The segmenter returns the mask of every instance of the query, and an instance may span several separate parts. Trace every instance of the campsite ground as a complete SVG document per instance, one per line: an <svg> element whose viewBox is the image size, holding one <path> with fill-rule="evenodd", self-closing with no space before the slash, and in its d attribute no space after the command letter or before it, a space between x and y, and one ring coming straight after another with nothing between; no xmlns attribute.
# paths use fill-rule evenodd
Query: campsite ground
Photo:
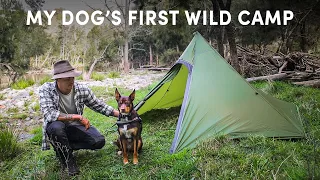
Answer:
<svg viewBox="0 0 320 180"><path fill-rule="evenodd" d="M320 101L320 90L311 88L299 87L280 82L267 83L260 82L253 85L260 89L280 99L297 104L299 106L306 132L306 138L294 141L288 140L276 140L271 138L257 137L251 137L238 140L232 140L225 137L216 137L200 144L194 149L185 150L172 155L168 153L174 135L179 108L175 108L167 110L157 110L142 115L144 146L137 165L132 165L132 156L129 156L130 164L123 166L121 157L116 154L116 148L109 143L115 139L117 134L113 125L116 120L115 118L108 118L94 112L87 108L84 115L105 135L107 143L103 149L96 151L79 150L75 154L82 173L77 177L68 177L65 172L60 172L53 151L40 151L41 133L40 125L29 131L35 134L32 139L18 143L20 151L12 158L7 158L0 163L0 179L193 179L308 179L320 179L320 173ZM135 103L140 101L150 90L156 84L154 83L137 91ZM92 90L100 97L112 96L111 92L106 92L104 87L96 87ZM106 98L109 105L116 106L115 101L111 98ZM128 94L130 90L120 86L122 94Z"/></svg>

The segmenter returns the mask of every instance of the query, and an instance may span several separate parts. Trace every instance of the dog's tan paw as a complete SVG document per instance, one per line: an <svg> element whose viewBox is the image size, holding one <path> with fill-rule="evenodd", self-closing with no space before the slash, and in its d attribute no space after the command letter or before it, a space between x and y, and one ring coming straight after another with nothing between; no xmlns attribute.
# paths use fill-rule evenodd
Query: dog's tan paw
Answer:
<svg viewBox="0 0 320 180"><path fill-rule="evenodd" d="M132 155L134 156L133 159L133 164L136 165L138 164L138 158L137 154Z"/></svg>

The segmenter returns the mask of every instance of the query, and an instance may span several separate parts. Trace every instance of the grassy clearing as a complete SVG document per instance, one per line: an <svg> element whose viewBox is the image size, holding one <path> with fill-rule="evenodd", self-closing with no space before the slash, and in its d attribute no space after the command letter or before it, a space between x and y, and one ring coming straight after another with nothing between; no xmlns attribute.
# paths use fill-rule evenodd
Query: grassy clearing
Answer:
<svg viewBox="0 0 320 180"><path fill-rule="evenodd" d="M106 137L106 145L103 149L96 151L79 150L75 154L82 173L76 179L193 179L310 179L319 179L320 158L320 91L316 89L294 86L284 83L277 82L270 84L263 82L253 84L258 88L280 99L295 103L299 106L307 132L307 138L296 141L275 140L271 138L257 137L251 137L238 140L231 140L226 137L217 137L201 143L194 149L182 151L172 155L168 153L174 134L180 108L173 108L169 110L156 110L142 115L143 123L143 137L144 143L143 150L139 157L139 166L132 165L132 155L129 156L130 164L123 166L121 157L116 154L116 148L109 143L117 138L117 134L113 125L116 119L107 117L94 112L87 108L84 115L91 120L91 124L98 128ZM0 179L74 179L67 177L65 173L60 172L53 150L41 152L40 147L36 142L40 143L40 139L22 143L25 148L23 153L10 160L6 159L0 166ZM114 89L110 89L105 95L101 88L92 89L99 96L110 96L108 104L115 107L116 103L113 98ZM151 87L137 91L135 103L140 101L149 91ZM131 91L120 87L119 91L124 95L128 95ZM34 135L40 135L40 128L33 131Z"/></svg>

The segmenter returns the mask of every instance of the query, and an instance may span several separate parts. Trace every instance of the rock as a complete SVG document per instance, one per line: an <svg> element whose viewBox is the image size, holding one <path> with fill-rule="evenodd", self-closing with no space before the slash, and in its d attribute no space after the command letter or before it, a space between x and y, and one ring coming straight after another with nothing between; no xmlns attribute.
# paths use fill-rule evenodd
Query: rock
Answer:
<svg viewBox="0 0 320 180"><path fill-rule="evenodd" d="M28 121L31 120L31 119L32 118L28 117L24 120Z"/></svg>
<svg viewBox="0 0 320 180"><path fill-rule="evenodd" d="M35 136L33 134L25 133L20 133L19 137L19 141L24 141L32 138Z"/></svg>
<svg viewBox="0 0 320 180"><path fill-rule="evenodd" d="M16 96L15 95L13 99L18 99L25 98L30 96L28 91L26 90L21 90L21 92L19 92Z"/></svg>
<svg viewBox="0 0 320 180"><path fill-rule="evenodd" d="M19 101L14 104L14 105L20 109L24 109L24 106L25 102L23 101Z"/></svg>
<svg viewBox="0 0 320 180"><path fill-rule="evenodd" d="M31 126L35 124L34 120L30 119L32 120L30 120L26 122L25 121L25 126Z"/></svg>
<svg viewBox="0 0 320 180"><path fill-rule="evenodd" d="M34 116L33 118L35 121L39 121L40 118L42 118L38 116Z"/></svg>

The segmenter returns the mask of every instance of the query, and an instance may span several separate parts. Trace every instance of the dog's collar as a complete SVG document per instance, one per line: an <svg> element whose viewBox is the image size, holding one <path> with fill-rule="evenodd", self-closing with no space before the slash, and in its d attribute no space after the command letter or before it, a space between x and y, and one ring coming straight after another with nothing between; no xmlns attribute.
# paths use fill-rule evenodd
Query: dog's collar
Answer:
<svg viewBox="0 0 320 180"><path fill-rule="evenodd" d="M119 111L119 114L118 121L127 121L132 120L131 115L132 115L130 111L130 113L125 115L120 113Z"/></svg>
<svg viewBox="0 0 320 180"><path fill-rule="evenodd" d="M119 125L122 124L130 124L132 122L136 122L137 121L141 122L142 121L140 117L138 116L132 119L127 118L129 117L121 118L119 116L119 120L115 123Z"/></svg>

